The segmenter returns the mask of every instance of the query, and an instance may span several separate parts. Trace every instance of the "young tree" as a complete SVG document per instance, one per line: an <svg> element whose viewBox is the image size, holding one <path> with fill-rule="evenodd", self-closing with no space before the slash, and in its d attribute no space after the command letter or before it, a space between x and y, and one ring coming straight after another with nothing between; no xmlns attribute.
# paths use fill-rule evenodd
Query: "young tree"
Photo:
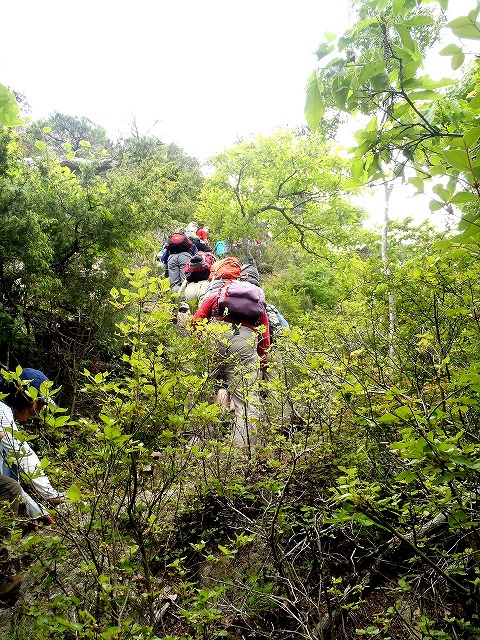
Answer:
<svg viewBox="0 0 480 640"><path fill-rule="evenodd" d="M349 181L350 163L329 147L321 136L296 135L288 131L279 131L268 137L259 137L241 143L212 159L213 173L205 182L197 212L198 218L209 220L217 233L233 240L273 237L279 244L296 246L311 254L324 256L334 249L354 246L360 234L363 212L349 201Z"/></svg>
<svg viewBox="0 0 480 640"><path fill-rule="evenodd" d="M332 110L346 114L370 116L368 123L356 132L355 169L357 175L366 174L370 180L382 179L384 164L395 163L394 176L405 176L421 193L427 189L426 182L430 182L435 197L431 204L432 211L445 207L450 210L453 204L464 209L459 226L459 240L473 242L480 238L479 216L477 151L480 134L478 111L480 100L477 90L478 60L474 60L459 84L447 79L435 81L422 72L427 51L438 38L438 26L444 23L448 0L431 3L416 0L381 2L360 2L360 21L334 42L333 36L318 49L318 59L326 58L325 64L310 77L307 93L306 116L311 128L315 130L322 118ZM464 16L454 19L445 26L459 39L480 39L479 6ZM451 43L439 53L451 56L453 69L461 68L467 55L462 47ZM407 166L413 170L413 175L406 173Z"/></svg>

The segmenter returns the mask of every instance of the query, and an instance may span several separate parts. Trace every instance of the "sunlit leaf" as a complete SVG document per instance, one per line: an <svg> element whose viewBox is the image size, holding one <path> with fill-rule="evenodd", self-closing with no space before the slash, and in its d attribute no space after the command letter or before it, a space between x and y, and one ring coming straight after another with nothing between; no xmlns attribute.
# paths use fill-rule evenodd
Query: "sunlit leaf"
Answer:
<svg viewBox="0 0 480 640"><path fill-rule="evenodd" d="M440 51L439 50L439 55L445 56L448 55L454 55L460 53L462 50L458 45L454 44L449 44Z"/></svg>
<svg viewBox="0 0 480 640"><path fill-rule="evenodd" d="M20 108L13 93L7 89L4 85L0 84L0 123L9 127L20 126L24 124L24 121L19 117Z"/></svg>
<svg viewBox="0 0 480 640"><path fill-rule="evenodd" d="M315 131L325 112L325 108L322 99L315 71L310 77L308 86L304 113L308 124L311 130Z"/></svg>
<svg viewBox="0 0 480 640"><path fill-rule="evenodd" d="M466 147L471 147L475 145L479 139L480 137L480 126L478 126L471 129L464 134L463 139L464 142Z"/></svg>
<svg viewBox="0 0 480 640"><path fill-rule="evenodd" d="M66 494L68 498L71 502L77 502L81 499L82 495L80 490L78 486L74 484L73 483L67 491Z"/></svg>
<svg viewBox="0 0 480 640"><path fill-rule="evenodd" d="M471 167L471 163L469 155L466 150L457 149L452 150L447 150L443 151L443 155L446 160L455 168L459 169L462 171L468 171Z"/></svg>
<svg viewBox="0 0 480 640"><path fill-rule="evenodd" d="M446 26L451 29L454 34L455 35L460 38L471 39L480 39L480 25L477 21L473 21L467 16L464 16L457 18L447 24Z"/></svg>

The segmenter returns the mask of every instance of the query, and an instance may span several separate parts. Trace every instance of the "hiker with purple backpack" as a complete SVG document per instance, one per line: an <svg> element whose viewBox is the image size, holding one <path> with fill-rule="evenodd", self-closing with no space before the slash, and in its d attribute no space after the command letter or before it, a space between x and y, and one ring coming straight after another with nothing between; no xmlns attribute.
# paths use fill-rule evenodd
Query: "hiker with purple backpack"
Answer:
<svg viewBox="0 0 480 640"><path fill-rule="evenodd" d="M265 308L265 298L262 289L239 279L241 274L241 265L237 258L230 257L213 264L212 269L216 280L225 280L221 287L206 297L193 317L194 327L202 319L209 319L226 325L226 331L219 336L215 343L215 354L217 363L214 375L225 380L230 397L234 406L235 422L232 428L232 439L239 446L252 452L257 441L257 431L259 415L257 394L255 386L259 371L264 368L270 344L268 329L268 319Z"/></svg>

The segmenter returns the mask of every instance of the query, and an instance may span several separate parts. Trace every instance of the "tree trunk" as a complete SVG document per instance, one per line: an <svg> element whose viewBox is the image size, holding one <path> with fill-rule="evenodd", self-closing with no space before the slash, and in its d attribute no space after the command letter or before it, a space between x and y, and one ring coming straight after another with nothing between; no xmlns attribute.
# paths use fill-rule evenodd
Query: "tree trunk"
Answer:
<svg viewBox="0 0 480 640"><path fill-rule="evenodd" d="M388 238L389 216L389 208L390 198L393 188L393 182L388 182L385 178L383 182L384 190L384 215L382 231L381 253L385 276L388 276L390 272L389 268L388 253ZM395 354L393 343L394 334L396 323L396 312L395 295L393 291L388 291L388 298L389 320L389 356L393 361Z"/></svg>

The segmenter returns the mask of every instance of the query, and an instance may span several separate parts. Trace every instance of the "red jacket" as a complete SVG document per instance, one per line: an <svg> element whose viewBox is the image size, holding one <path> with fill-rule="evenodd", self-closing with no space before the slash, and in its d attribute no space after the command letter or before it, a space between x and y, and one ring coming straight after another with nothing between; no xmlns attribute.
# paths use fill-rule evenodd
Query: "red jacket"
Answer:
<svg viewBox="0 0 480 640"><path fill-rule="evenodd" d="M255 324L243 321L240 324L249 328L255 331L259 338L257 345L257 352L261 360L261 365L264 365L268 351L270 347L269 322L266 310ZM196 320L214 317L218 320L232 323L236 322L229 316L216 316L218 297L216 294L205 299L193 317L194 325ZM263 325L263 330L258 329Z"/></svg>

